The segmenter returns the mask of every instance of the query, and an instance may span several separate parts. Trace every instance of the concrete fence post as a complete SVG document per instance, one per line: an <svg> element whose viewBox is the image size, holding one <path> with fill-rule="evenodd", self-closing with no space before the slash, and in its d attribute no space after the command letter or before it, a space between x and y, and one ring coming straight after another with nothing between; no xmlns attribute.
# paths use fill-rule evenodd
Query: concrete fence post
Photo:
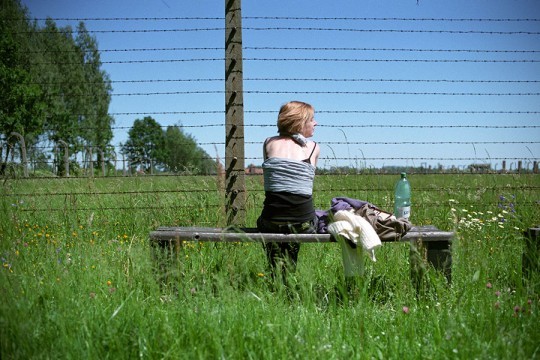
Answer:
<svg viewBox="0 0 540 360"><path fill-rule="evenodd" d="M117 155L114 149L115 148L110 148L111 154L113 158L113 175L116 175L117 157Z"/></svg>
<svg viewBox="0 0 540 360"><path fill-rule="evenodd" d="M104 153L102 149L98 147L96 147L98 153L99 153L101 160L102 176L105 177L106 175L105 160Z"/></svg>
<svg viewBox="0 0 540 360"><path fill-rule="evenodd" d="M29 176L28 173L27 161L26 152L26 146L24 138L22 135L16 132L12 132L10 135L18 138L19 142L20 142L21 152L21 162L22 164L24 177L26 178Z"/></svg>
<svg viewBox="0 0 540 360"><path fill-rule="evenodd" d="M225 128L225 171L226 177L225 184L225 208L227 225L242 225L245 220L245 164L244 149L244 118L243 95L242 36L241 0L225 0L225 107L226 111Z"/></svg>
<svg viewBox="0 0 540 360"><path fill-rule="evenodd" d="M87 170L87 176L92 177L93 177L93 158L92 147L86 147L86 157L85 166Z"/></svg>

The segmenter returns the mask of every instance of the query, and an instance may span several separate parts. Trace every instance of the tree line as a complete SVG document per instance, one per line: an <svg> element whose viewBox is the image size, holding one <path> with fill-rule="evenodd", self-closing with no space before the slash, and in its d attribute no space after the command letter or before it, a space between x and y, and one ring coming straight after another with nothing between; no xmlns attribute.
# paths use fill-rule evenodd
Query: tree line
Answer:
<svg viewBox="0 0 540 360"><path fill-rule="evenodd" d="M156 120L149 116L142 119L136 119L132 127L128 133L128 139L122 147L125 154L127 154L131 164L137 166L145 172L149 172L152 167L160 171L178 173L205 174L214 174L217 170L217 162L211 159L207 153L197 145L195 138L189 134L186 134L180 126L168 126L165 131Z"/></svg>
<svg viewBox="0 0 540 360"><path fill-rule="evenodd" d="M110 77L103 69L96 38L89 33L84 22L79 22L75 30L70 26L60 27L50 17L40 26L36 20L31 20L27 8L20 4L20 0L0 0L0 139L5 146L0 147L0 175L4 175L9 158L16 152L16 138L13 134L19 134L24 138L29 158L36 163L52 164L46 160L54 156L47 152L38 150L36 144L46 142L57 148L62 144L68 144L71 157L69 166L72 173L77 173L78 167L75 155L91 148L98 149L96 162L102 162L101 156L111 159L114 118L107 112L111 101L112 87ZM150 116L135 121L122 150L130 165L148 171L152 165L157 170L170 171L189 170L193 172L205 173L215 171L215 164L190 135L184 133L182 127L174 126L164 129ZM62 174L65 167L61 156L54 166L58 166L58 174Z"/></svg>

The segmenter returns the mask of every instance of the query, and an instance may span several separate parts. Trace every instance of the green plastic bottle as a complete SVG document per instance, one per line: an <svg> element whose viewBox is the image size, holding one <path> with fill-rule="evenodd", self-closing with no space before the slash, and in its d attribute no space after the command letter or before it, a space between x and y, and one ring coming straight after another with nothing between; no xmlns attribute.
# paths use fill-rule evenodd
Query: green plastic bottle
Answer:
<svg viewBox="0 0 540 360"><path fill-rule="evenodd" d="M402 218L409 219L410 215L411 207L411 191L410 184L408 180L405 172L402 172L400 180L396 183L394 191L395 198L394 199L395 203L394 208L394 215L398 218Z"/></svg>

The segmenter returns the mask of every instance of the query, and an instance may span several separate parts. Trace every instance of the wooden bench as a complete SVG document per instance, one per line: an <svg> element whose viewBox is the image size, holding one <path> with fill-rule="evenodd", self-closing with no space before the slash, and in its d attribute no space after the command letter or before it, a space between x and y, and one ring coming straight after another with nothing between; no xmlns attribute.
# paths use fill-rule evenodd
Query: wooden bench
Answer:
<svg viewBox="0 0 540 360"><path fill-rule="evenodd" d="M288 242L311 243L328 243L337 241L329 234L289 234L261 233L255 228L228 229L201 227L161 227L150 233L150 240L153 248L165 253L169 256L176 256L183 243L190 242ZM383 242L407 242L411 243L410 252L410 258L411 278L418 289L427 269L426 263L443 273L449 284L451 280L451 272L452 260L451 245L454 233L440 230L433 226L418 226L412 228L407 234L397 241L385 241Z"/></svg>

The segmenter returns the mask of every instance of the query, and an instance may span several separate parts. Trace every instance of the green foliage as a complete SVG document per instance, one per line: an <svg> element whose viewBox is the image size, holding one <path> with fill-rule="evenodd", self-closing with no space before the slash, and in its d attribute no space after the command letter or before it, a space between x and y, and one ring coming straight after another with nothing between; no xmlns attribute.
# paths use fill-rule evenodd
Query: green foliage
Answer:
<svg viewBox="0 0 540 360"><path fill-rule="evenodd" d="M100 54L98 50L98 45L95 38L89 35L84 23L82 21L77 28L77 34L75 41L80 53L82 60L82 66L84 75L83 88L83 94L92 94L82 98L84 101L83 107L84 111L79 118L82 136L88 144L104 150L113 138L112 127L114 120L108 113L108 109L111 98L112 88L108 74L101 70L101 65Z"/></svg>
<svg viewBox="0 0 540 360"><path fill-rule="evenodd" d="M405 359L529 359L538 357L540 296L538 271L527 280L521 275L522 231L539 221L539 175L419 175L410 177L413 187L413 214L415 224L435 224L442 229L456 231L453 247L453 277L451 285L430 268L427 272L429 291L418 297L409 278L409 244L391 243L377 250L377 262L366 261L366 276L347 289L338 244L303 244L297 270L288 289L270 282L261 245L248 243L229 244L183 243L177 256L159 268L162 253L149 245L148 232L158 226L214 226L221 221L223 200L216 178L201 176L8 180L2 186L0 225L0 358L151 358L376 359L398 358ZM343 195L366 198L377 204L385 204L391 196L394 176L318 176L315 196L321 208L327 207L332 196ZM260 177L247 177L249 226L253 226L262 205L263 190Z"/></svg>
<svg viewBox="0 0 540 360"><path fill-rule="evenodd" d="M150 173L151 166L162 166L161 160L164 158L164 134L158 122L148 115L147 117L135 120L133 126L128 133L129 138L123 146L123 150L131 166L141 165L145 171Z"/></svg>
<svg viewBox="0 0 540 360"><path fill-rule="evenodd" d="M128 131L129 137L127 141L123 146L123 150L132 165L138 165L142 166L145 172L149 172L152 165L159 170L176 173L195 174L206 174L215 173L215 163L208 155L205 151L198 146L196 141L190 134L186 134L181 127L175 126L168 126L164 132L161 128L161 125L151 117L146 117L141 120L139 119L135 120L133 127Z"/></svg>
<svg viewBox="0 0 540 360"><path fill-rule="evenodd" d="M164 155L166 156L161 160L166 166L167 171L178 173L206 174L215 173L215 163L204 150L199 147L195 139L192 135L185 133L181 127L175 126L168 126L165 132L165 142L164 146L165 150Z"/></svg>
<svg viewBox="0 0 540 360"><path fill-rule="evenodd" d="M87 31L84 23L80 23L75 34L70 27L59 28L53 20L47 19L43 28L39 28L36 23L31 23L25 10L17 0L4 0L0 9L0 31L3 35L0 39L0 90L3 94L0 98L0 137L7 140L13 131L23 134L28 144L35 143L38 137L45 137L54 142L62 140L70 144L72 154L80 151L87 147L97 147L105 151L113 136L111 127L115 120L108 114L112 89L108 75L101 68L101 63L96 40ZM6 160L9 155L9 148L5 155Z"/></svg>
<svg viewBox="0 0 540 360"><path fill-rule="evenodd" d="M35 138L42 129L45 105L42 98L42 89L36 84L33 75L33 70L29 55L31 49L33 49L31 39L28 34L34 31L27 21L27 15L18 2L9 0L4 2L0 8L0 31L1 35L0 40L0 94L0 137L6 140L10 138L12 132L16 132L29 139ZM7 162L10 149L7 149L3 163ZM3 165L1 172L5 169Z"/></svg>
<svg viewBox="0 0 540 360"><path fill-rule="evenodd" d="M194 157L197 155L195 151L197 147L195 140L190 136L186 136L178 126L168 126L165 132L165 144L164 144L166 151L162 160L167 166L168 170L177 171L189 170L189 169L194 167L197 159Z"/></svg>
<svg viewBox="0 0 540 360"><path fill-rule="evenodd" d="M48 104L47 132L52 141L63 140L70 144L74 144L75 149L81 149L82 145L78 140L78 116L82 111L84 76L77 55L79 51L74 42L71 27L59 28L53 20L47 19L44 28L38 31L38 37L41 42L41 50L42 59L37 65L39 69L38 73L40 82L45 85L45 98Z"/></svg>
<svg viewBox="0 0 540 360"><path fill-rule="evenodd" d="M25 139L27 146L36 143L38 139L51 141L57 145L67 143L69 154L86 153L91 149L94 154L98 154L97 162L110 155L110 142L113 138L112 127L114 119L108 112L112 90L111 82L107 73L103 71L97 41L88 31L84 23L80 22L75 32L70 26L60 27L51 19L47 19L41 28L35 23L31 23L25 10L18 0L4 0L0 9L0 31L3 35L0 39L0 92L0 140L9 140L12 132L20 133ZM151 166L158 170L177 173L208 174L215 173L215 162L199 147L192 136L184 133L181 127L171 126L164 133L158 123L149 116L141 120L137 119L129 133L129 139L123 147L131 166L141 166L143 171L150 172ZM2 157L0 173L4 174L12 147L8 147ZM64 157L59 157L57 173L62 175L65 168ZM29 152L30 160L42 159L43 154Z"/></svg>

